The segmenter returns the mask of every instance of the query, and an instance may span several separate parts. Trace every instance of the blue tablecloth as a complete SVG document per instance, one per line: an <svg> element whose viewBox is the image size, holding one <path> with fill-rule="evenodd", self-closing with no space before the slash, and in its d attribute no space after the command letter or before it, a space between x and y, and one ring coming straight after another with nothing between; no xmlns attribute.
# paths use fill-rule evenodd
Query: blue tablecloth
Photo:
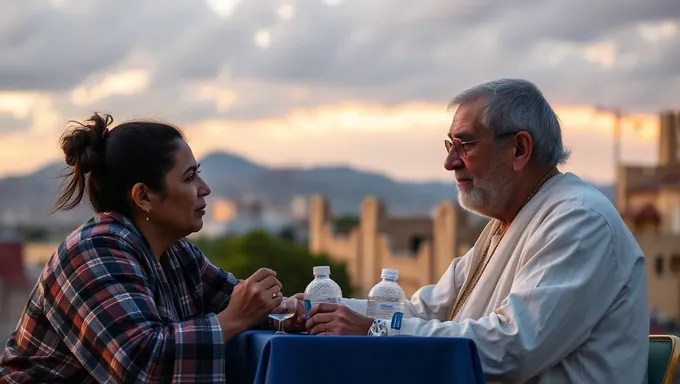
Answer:
<svg viewBox="0 0 680 384"><path fill-rule="evenodd" d="M340 384L413 383L485 383L476 347L471 340L460 338L431 338L404 336L388 337L350 336L313 336L301 334L275 335L270 331L249 331L240 335L228 345L227 373L237 383L274 384L289 383L336 383Z"/></svg>

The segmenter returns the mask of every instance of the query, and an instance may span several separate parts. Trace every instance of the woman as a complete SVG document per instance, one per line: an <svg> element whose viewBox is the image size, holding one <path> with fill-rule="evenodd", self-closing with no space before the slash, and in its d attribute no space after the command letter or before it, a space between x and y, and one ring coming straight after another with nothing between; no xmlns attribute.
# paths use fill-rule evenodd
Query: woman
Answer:
<svg viewBox="0 0 680 384"><path fill-rule="evenodd" d="M61 146L70 169L55 211L72 209L80 203L86 192L96 215L68 236L48 262L30 299L16 331L11 336L0 362L0 382L73 382L227 382L224 344L242 331L259 325L282 300L281 284L272 270L261 269L242 282L211 264L201 252L186 240L186 236L201 229L209 188L199 175L199 167L180 130L168 125L149 122L130 122L109 130L113 118L96 114L83 124L79 123L62 137Z"/></svg>

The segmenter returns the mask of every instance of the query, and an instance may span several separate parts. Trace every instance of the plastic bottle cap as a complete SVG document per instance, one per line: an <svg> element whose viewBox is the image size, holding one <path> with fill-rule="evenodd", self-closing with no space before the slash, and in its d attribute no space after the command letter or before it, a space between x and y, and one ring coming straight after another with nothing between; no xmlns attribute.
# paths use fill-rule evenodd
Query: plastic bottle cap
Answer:
<svg viewBox="0 0 680 384"><path fill-rule="evenodd" d="M386 278L390 279L397 280L398 278L399 273L398 270L392 269L382 269L381 279L382 278Z"/></svg>
<svg viewBox="0 0 680 384"><path fill-rule="evenodd" d="M316 266L314 267L313 268L313 274L314 276L321 275L330 275L330 266Z"/></svg>

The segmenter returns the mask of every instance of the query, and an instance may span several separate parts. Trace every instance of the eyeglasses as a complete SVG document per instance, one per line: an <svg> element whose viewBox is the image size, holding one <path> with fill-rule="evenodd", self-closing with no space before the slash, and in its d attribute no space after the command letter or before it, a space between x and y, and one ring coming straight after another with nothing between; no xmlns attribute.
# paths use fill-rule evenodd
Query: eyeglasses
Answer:
<svg viewBox="0 0 680 384"><path fill-rule="evenodd" d="M450 149L454 148L458 156L462 159L466 158L467 154L465 150L465 145L477 143L482 140L476 140L462 141L457 138L453 138L450 140L445 138L445 146L448 154L452 150Z"/></svg>
<svg viewBox="0 0 680 384"><path fill-rule="evenodd" d="M465 159L467 156L465 149L466 145L478 143L482 141L478 139L474 140L462 141L457 138L451 138L449 139L445 139L445 147L448 153L450 153L451 149L454 148L457 154L461 159ZM513 131L494 136L494 140L503 137L516 134L521 131Z"/></svg>

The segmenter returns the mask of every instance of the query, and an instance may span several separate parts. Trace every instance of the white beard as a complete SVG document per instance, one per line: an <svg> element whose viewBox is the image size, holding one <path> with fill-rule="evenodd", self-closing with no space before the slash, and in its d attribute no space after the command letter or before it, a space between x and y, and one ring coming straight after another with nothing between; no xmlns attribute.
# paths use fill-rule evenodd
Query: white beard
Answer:
<svg viewBox="0 0 680 384"><path fill-rule="evenodd" d="M462 188L458 187L458 203L465 209L476 214L487 217L493 217L494 213L502 212L507 203L512 198L511 194L513 189L512 178L512 174L504 168L502 163L491 161L492 167L483 177L474 179L471 185Z"/></svg>

